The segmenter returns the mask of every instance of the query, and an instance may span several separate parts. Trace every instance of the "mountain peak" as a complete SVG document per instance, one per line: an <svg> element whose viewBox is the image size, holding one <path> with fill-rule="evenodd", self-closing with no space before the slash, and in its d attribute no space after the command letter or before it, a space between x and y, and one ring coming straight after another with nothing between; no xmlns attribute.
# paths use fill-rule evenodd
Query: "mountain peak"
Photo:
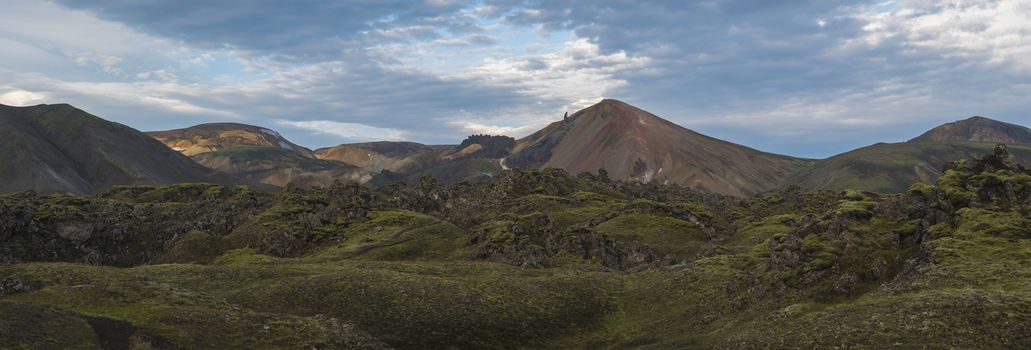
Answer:
<svg viewBox="0 0 1031 350"><path fill-rule="evenodd" d="M562 168L572 173L593 172L603 168L613 179L634 180L644 182L675 183L710 192L739 196L745 196L773 188L806 162L798 159L761 152L694 132L639 108L618 100L605 99L519 141L505 164L521 168Z"/></svg>
<svg viewBox="0 0 1031 350"><path fill-rule="evenodd" d="M1031 144L1031 129L1019 125L1007 123L981 116L972 116L972 117L938 126L909 141L912 142L970 142L1016 144Z"/></svg>

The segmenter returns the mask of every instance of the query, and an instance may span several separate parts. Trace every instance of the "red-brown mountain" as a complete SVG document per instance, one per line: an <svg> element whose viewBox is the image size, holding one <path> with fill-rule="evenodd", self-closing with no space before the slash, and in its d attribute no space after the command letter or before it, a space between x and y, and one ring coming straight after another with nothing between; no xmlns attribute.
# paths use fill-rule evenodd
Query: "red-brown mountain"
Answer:
<svg viewBox="0 0 1031 350"><path fill-rule="evenodd" d="M574 114L518 141L511 155L504 162L505 166L530 168L549 167L562 168L572 173L593 172L604 167L610 178L616 179L675 183L710 192L736 196L746 196L781 186L793 174L812 161L803 159L763 152L703 135L668 121L621 101L607 99Z"/></svg>

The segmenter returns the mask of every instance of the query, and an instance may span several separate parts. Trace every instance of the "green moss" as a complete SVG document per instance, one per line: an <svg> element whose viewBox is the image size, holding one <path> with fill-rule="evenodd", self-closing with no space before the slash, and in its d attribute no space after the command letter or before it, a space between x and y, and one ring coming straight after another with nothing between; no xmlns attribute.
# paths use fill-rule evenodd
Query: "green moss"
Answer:
<svg viewBox="0 0 1031 350"><path fill-rule="evenodd" d="M937 185L946 195L949 200L956 206L966 206L973 200L974 194L965 187L970 176L966 172L958 170L947 170L938 180Z"/></svg>
<svg viewBox="0 0 1031 350"><path fill-rule="evenodd" d="M838 215L864 220L871 218L874 214L873 211L878 203L870 200L843 200L839 202L837 212Z"/></svg>
<svg viewBox="0 0 1031 350"><path fill-rule="evenodd" d="M738 251L746 251L750 250L757 245L766 245L767 240L778 234L785 234L790 231L793 224L799 220L799 216L795 214L783 214L763 218L761 221L749 224L736 232L732 238L726 244L727 246Z"/></svg>
<svg viewBox="0 0 1031 350"><path fill-rule="evenodd" d="M87 320L79 315L54 308L50 306L31 303L0 300L0 348L7 349L100 349L100 340Z"/></svg>
<svg viewBox="0 0 1031 350"><path fill-rule="evenodd" d="M671 217L642 213L628 213L616 217L597 226L596 231L613 237L617 239L629 241L638 241L647 245L659 256L671 255L680 259L693 258L699 253L710 247L705 235L696 223Z"/></svg>
<svg viewBox="0 0 1031 350"><path fill-rule="evenodd" d="M908 194L918 196L924 199L929 199L933 196L934 186L924 183L918 182L909 187L907 191Z"/></svg>
<svg viewBox="0 0 1031 350"><path fill-rule="evenodd" d="M191 231L170 241L169 246L164 254L154 260L158 263L197 263L204 264L212 262L216 258L223 254L229 248L229 242L221 237L216 237L200 231Z"/></svg>
<svg viewBox="0 0 1031 350"><path fill-rule="evenodd" d="M991 211L979 208L963 208L957 211L957 220L959 225L954 233L959 237L975 237L981 235L986 235L1011 238L1022 238L1026 239L1031 238L1031 220L1017 209L1006 211Z"/></svg>
<svg viewBox="0 0 1031 350"><path fill-rule="evenodd" d="M254 248L242 248L230 250L218 257L213 262L213 264L220 265L240 265L263 264L269 264L279 262L279 258L258 253Z"/></svg>
<svg viewBox="0 0 1031 350"><path fill-rule="evenodd" d="M808 235L802 242L801 251L810 258L809 262L804 266L804 271L814 271L826 269L834 265L838 259L838 251L819 235Z"/></svg>
<svg viewBox="0 0 1031 350"><path fill-rule="evenodd" d="M378 260L450 259L461 255L465 236L464 231L452 224L418 213L397 210L399 211L374 211L368 220L353 224L339 231L335 239L324 244L313 256L322 259L339 259L356 258Z"/></svg>

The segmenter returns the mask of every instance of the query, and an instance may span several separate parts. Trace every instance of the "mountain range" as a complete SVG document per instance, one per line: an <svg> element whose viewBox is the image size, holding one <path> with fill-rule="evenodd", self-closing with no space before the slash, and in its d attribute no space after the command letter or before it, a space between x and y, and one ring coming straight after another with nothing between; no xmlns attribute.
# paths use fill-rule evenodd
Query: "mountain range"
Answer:
<svg viewBox="0 0 1031 350"><path fill-rule="evenodd" d="M44 105L29 107L1 107L0 130L7 153L5 163L20 171L0 172L3 191L32 190L48 192L93 193L115 184L200 182L234 183L259 183L275 186L325 186L339 180L382 185L398 181L413 183L427 175L448 183L491 179L506 169L560 168L574 174L604 172L610 179L662 184L677 184L707 192L744 197L790 185L833 190L856 189L888 193L905 191L913 182L933 182L947 162L973 158L989 152L996 143L1010 144L1010 155L1019 163L1031 164L1031 129L978 116L938 126L907 142L879 143L823 159L813 160L769 153L703 135L618 100L607 99L555 122L528 136L517 140L507 136L473 135L457 145L427 145L410 142L380 142L345 144L312 150L292 142L270 128L234 123L211 123L180 129L142 133L123 125L109 122L67 105Z"/></svg>
<svg viewBox="0 0 1031 350"><path fill-rule="evenodd" d="M978 117L949 124L907 142L874 145L818 161L766 153L701 135L621 102L607 99L525 138L474 134L455 146L376 141L310 151L265 128L236 124L211 124L149 135L65 105L0 108L0 189L19 192L0 193L0 349L928 349L1025 349L1031 340L1031 170L1027 170L1027 128ZM805 189L809 187L904 188L899 194ZM932 184L895 184L910 176L938 179ZM280 191L254 189L271 184L288 187Z"/></svg>

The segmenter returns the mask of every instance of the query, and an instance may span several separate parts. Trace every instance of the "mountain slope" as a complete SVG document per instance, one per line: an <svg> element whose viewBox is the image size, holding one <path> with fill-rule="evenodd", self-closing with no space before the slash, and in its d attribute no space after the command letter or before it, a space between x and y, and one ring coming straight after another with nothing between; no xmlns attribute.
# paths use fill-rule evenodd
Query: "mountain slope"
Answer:
<svg viewBox="0 0 1031 350"><path fill-rule="evenodd" d="M146 132L147 134L159 140L167 146L188 156L231 148L237 146L262 146L277 147L292 151L306 158L315 158L315 153L304 147L295 144L281 136L278 132L262 127L236 123L208 123L185 128L163 131Z"/></svg>
<svg viewBox="0 0 1031 350"><path fill-rule="evenodd" d="M78 194L94 193L113 185L126 184L206 182L233 184L237 181L198 165L141 132L120 124L107 121L66 104L15 107L0 105L0 145L5 151L0 153L0 192L31 190L42 192L68 192Z"/></svg>
<svg viewBox="0 0 1031 350"><path fill-rule="evenodd" d="M879 143L820 160L792 177L792 182L808 188L837 190L858 189L886 193L904 192L914 182L934 183L946 163L957 160L972 159L989 152L999 143L1010 144L1010 156L1019 163L1031 165L1031 130L1022 126L1005 123L982 117L973 117L967 119L938 126L907 142L897 143Z"/></svg>
<svg viewBox="0 0 1031 350"><path fill-rule="evenodd" d="M1003 122L979 116L975 116L967 119L938 126L909 141L912 142L970 142L1016 144L1031 144L1031 129L1023 126Z"/></svg>
<svg viewBox="0 0 1031 350"><path fill-rule="evenodd" d="M572 173L591 172L604 168L611 178L675 183L706 191L737 196L746 196L774 188L782 184L792 174L810 162L806 160L762 152L743 146L709 137L687 129L620 101L607 99L550 125L542 130L519 141L516 145L512 156L506 158L505 165L524 168L555 167L564 169Z"/></svg>

